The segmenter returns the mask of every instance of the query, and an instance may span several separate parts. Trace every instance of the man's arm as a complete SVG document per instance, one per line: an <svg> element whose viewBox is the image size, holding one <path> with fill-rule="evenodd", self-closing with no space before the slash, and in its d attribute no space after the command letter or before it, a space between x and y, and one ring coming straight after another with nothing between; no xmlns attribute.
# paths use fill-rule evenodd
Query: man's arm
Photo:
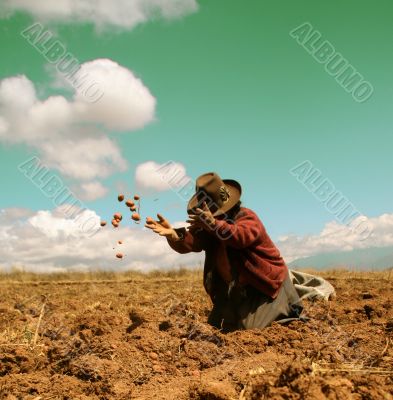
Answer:
<svg viewBox="0 0 393 400"><path fill-rule="evenodd" d="M241 211L242 214L235 220L233 224L227 222L223 220L216 220L214 233L218 238L234 248L240 249L248 247L251 245L261 236L263 227L258 217L251 211Z"/></svg>
<svg viewBox="0 0 393 400"><path fill-rule="evenodd" d="M198 232L194 232L192 233L186 230L186 228L176 228L175 231L178 237L178 239L167 238L169 246L179 253L183 254L191 252L199 252L204 250L202 242Z"/></svg>
<svg viewBox="0 0 393 400"><path fill-rule="evenodd" d="M262 223L254 212L248 209L242 209L238 214L235 220L232 224L224 220L219 220L215 218L205 203L204 203L202 208L196 208L196 214L190 214L188 222L195 228L200 228L207 232L214 235L221 241L226 241L226 244L232 247L239 249L245 248L253 244L263 233L264 229Z"/></svg>

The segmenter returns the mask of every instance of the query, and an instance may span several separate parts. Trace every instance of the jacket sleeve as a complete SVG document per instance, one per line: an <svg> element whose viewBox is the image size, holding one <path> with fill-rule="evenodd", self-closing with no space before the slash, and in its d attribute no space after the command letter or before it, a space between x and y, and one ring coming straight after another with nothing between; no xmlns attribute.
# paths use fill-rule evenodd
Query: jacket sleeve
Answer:
<svg viewBox="0 0 393 400"><path fill-rule="evenodd" d="M193 234L186 230L186 228L179 228L175 229L180 239L176 241L168 240L168 243L172 249L176 251L181 254L185 254L191 252L201 252L204 248L201 238L198 236L198 232Z"/></svg>
<svg viewBox="0 0 393 400"><path fill-rule="evenodd" d="M258 217L252 212L242 212L242 214L232 223L222 220L216 220L216 236L230 246L237 249L242 249L248 247L261 237L262 231L262 225Z"/></svg>

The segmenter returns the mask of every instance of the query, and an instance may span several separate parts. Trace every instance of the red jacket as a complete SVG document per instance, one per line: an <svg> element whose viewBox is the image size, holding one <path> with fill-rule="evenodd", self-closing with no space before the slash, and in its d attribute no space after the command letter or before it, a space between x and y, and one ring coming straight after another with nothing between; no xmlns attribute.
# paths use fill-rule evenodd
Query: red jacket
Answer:
<svg viewBox="0 0 393 400"><path fill-rule="evenodd" d="M206 254L204 273L205 279L208 271L218 271L222 279L228 284L234 278L231 273L231 266L237 270L238 282L241 286L250 285L272 298L276 297L281 286L288 273L288 269L279 251L268 235L262 223L258 217L252 210L242 207L232 223L221 220L216 220L216 227L214 231L208 231L202 230L192 233L182 228L177 230L181 240L168 242L173 249L179 253L198 252L204 250ZM204 279L205 287L210 296L215 295Z"/></svg>

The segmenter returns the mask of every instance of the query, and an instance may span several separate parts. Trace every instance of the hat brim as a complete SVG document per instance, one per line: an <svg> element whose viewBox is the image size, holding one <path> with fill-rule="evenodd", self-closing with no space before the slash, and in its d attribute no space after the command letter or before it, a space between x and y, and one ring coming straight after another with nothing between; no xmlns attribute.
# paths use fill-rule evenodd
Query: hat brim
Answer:
<svg viewBox="0 0 393 400"><path fill-rule="evenodd" d="M229 179L224 179L223 181L229 192L230 196L228 199L213 215L215 217L222 215L229 211L240 201L242 190L241 185L237 181ZM201 206L197 198L197 193L195 193L189 201L187 208L188 214L192 213L197 208Z"/></svg>

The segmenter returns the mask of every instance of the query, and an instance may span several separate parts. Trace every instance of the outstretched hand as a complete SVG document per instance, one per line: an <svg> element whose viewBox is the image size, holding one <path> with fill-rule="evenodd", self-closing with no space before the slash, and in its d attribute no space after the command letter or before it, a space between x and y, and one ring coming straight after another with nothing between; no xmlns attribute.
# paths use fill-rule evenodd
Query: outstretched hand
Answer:
<svg viewBox="0 0 393 400"><path fill-rule="evenodd" d="M202 208L198 208L195 210L195 214L190 214L187 222L190 223L190 229L193 230L199 228L210 230L214 229L216 222L217 221L204 201Z"/></svg>
<svg viewBox="0 0 393 400"><path fill-rule="evenodd" d="M161 236L163 236L169 239L170 240L175 240L179 239L179 238L176 232L172 227L168 220L161 215L162 214L157 214L157 216L158 220L154 220L153 218L149 217L146 218L146 222L145 227L152 230L154 232Z"/></svg>

